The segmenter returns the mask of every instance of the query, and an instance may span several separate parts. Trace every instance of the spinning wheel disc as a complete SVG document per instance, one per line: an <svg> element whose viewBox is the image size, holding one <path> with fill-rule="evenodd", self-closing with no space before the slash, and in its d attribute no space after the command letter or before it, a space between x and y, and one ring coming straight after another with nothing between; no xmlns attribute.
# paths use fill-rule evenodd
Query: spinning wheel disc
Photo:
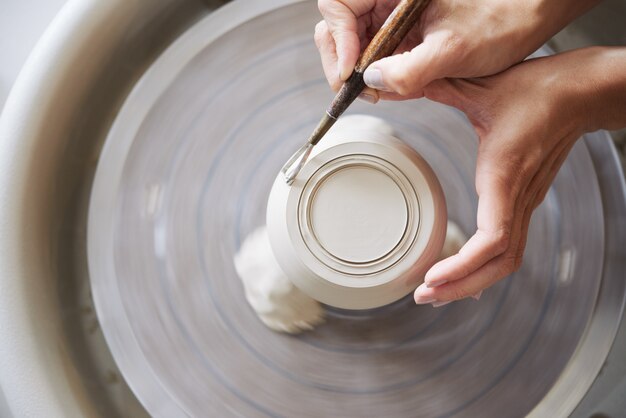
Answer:
<svg viewBox="0 0 626 418"><path fill-rule="evenodd" d="M462 301L438 309L414 305L410 298L377 310L351 312L328 308L329 322L312 332L295 337L277 334L265 328L245 301L232 259L245 236L264 222L267 196L277 172L310 132L332 95L325 83L311 31L319 17L314 3L282 1L233 3L202 20L173 44L153 65L128 98L111 131L101 157L93 189L89 218L89 257L93 291L102 328L126 380L150 413L160 416L190 415L195 416L457 416L521 416L531 411L555 383L576 348L591 317L602 276L605 231L601 194L587 145L582 140L573 148L546 199L533 215L524 263L518 272L485 292L480 302ZM468 233L474 232L477 200L473 184L477 138L461 112L424 100L400 103L354 104L349 112L377 115L392 125L400 137L420 152L435 170L447 197L449 216Z"/></svg>

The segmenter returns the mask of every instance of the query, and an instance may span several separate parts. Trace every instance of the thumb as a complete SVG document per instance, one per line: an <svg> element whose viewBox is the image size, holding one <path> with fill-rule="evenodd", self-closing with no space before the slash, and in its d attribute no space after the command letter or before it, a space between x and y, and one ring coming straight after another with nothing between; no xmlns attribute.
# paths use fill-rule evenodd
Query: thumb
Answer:
<svg viewBox="0 0 626 418"><path fill-rule="evenodd" d="M398 94L407 98L414 98L423 96L423 88L433 80L444 77L443 70L445 66L444 60L434 42L428 38L423 43L418 45L409 51L384 58L371 64L364 73L364 81L369 87L384 91Z"/></svg>

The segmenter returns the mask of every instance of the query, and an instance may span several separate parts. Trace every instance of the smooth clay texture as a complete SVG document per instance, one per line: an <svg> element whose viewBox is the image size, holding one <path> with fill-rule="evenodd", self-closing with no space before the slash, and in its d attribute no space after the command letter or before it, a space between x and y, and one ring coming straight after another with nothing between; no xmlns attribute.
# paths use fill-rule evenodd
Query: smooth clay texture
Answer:
<svg viewBox="0 0 626 418"><path fill-rule="evenodd" d="M404 234L408 223L407 207L401 190L390 177L379 171L357 166L339 170L323 181L316 192L310 213L310 220L313 232L324 249L336 257L353 263L364 263L384 256L393 250Z"/></svg>

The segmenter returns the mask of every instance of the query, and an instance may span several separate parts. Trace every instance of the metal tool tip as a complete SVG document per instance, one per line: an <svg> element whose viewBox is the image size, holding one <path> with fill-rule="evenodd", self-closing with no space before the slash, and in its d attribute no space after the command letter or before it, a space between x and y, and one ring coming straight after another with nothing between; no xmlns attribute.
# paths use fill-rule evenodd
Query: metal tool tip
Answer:
<svg viewBox="0 0 626 418"><path fill-rule="evenodd" d="M310 154L313 147L312 143L308 143L297 151L293 155L287 162L283 167L281 171L285 178L287 185L292 185L296 177L306 162Z"/></svg>

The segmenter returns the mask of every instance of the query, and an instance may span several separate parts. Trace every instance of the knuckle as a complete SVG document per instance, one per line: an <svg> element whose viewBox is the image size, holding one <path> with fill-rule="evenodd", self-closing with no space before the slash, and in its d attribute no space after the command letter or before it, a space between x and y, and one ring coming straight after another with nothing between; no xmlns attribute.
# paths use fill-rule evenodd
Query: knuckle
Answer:
<svg viewBox="0 0 626 418"><path fill-rule="evenodd" d="M317 4L318 6L319 11L324 15L324 13L328 11L330 4L333 1L331 0L318 0Z"/></svg>
<svg viewBox="0 0 626 418"><path fill-rule="evenodd" d="M516 257L514 256L509 256L506 261L505 264L505 274L510 274L516 271Z"/></svg>
<svg viewBox="0 0 626 418"><path fill-rule="evenodd" d="M402 78L398 78L395 82L394 89L399 95L403 96L407 96L412 93L411 92L411 87L405 77L400 77Z"/></svg>
<svg viewBox="0 0 626 418"><path fill-rule="evenodd" d="M550 189L550 184L548 184L541 188L537 194L536 198L531 207L533 211L534 210L544 201Z"/></svg>
<svg viewBox="0 0 626 418"><path fill-rule="evenodd" d="M509 153L513 155L507 155L507 159L506 166L507 170L499 174L506 180L508 172L511 171L516 173L523 174L530 170L530 166L526 162L526 156L521 154Z"/></svg>
<svg viewBox="0 0 626 418"><path fill-rule="evenodd" d="M410 72L405 65L400 65L394 61L388 68L388 70L384 76L388 79L384 81L397 93L403 96L411 94L413 89L414 81ZM409 54L406 52L401 55Z"/></svg>
<svg viewBox="0 0 626 418"><path fill-rule="evenodd" d="M521 242L519 246L515 252L514 256L513 271L511 272L515 272L518 271L521 267L523 262L523 258L525 246L525 242Z"/></svg>
<svg viewBox="0 0 626 418"><path fill-rule="evenodd" d="M451 291L450 298L453 300L460 300L470 296L470 292L469 292L465 289L462 287L456 287Z"/></svg>
<svg viewBox="0 0 626 418"><path fill-rule="evenodd" d="M424 97L430 100L437 101L437 99L441 100L442 95L439 93L441 93L440 89L436 88L437 85L435 83L431 83L427 85L426 85L423 90Z"/></svg>
<svg viewBox="0 0 626 418"><path fill-rule="evenodd" d="M340 0L318 0L317 5L320 12L331 28L337 23L341 23L346 13L351 13L351 10Z"/></svg>
<svg viewBox="0 0 626 418"><path fill-rule="evenodd" d="M510 172L509 179L509 184L512 186L515 193L520 193L525 185L527 185L530 181L541 168L540 164L531 159L519 156L517 157L512 157L510 162L507 165L508 172Z"/></svg>
<svg viewBox="0 0 626 418"><path fill-rule="evenodd" d="M314 32L316 36L322 35L325 31L327 29L327 25L325 21L324 20L320 20L315 26Z"/></svg>
<svg viewBox="0 0 626 418"><path fill-rule="evenodd" d="M319 48L324 38L327 28L325 21L322 20L316 24L314 32L314 40L316 44L317 47Z"/></svg>
<svg viewBox="0 0 626 418"><path fill-rule="evenodd" d="M466 278L472 274L475 270L471 265L465 262L463 262L456 266L455 270L456 270L455 276L459 277L460 278Z"/></svg>
<svg viewBox="0 0 626 418"><path fill-rule="evenodd" d="M468 46L468 43L464 37L458 33L451 31L446 34L447 35L443 38L440 50L441 53L447 55L457 56L460 54L465 54Z"/></svg>
<svg viewBox="0 0 626 418"><path fill-rule="evenodd" d="M517 258L514 254L506 254L504 258L502 259L498 273L499 278L503 278L513 273L518 270L517 263L518 263Z"/></svg>
<svg viewBox="0 0 626 418"><path fill-rule="evenodd" d="M489 240L491 245L495 251L499 254L501 254L508 250L510 245L511 237L510 229L503 227L490 234Z"/></svg>

